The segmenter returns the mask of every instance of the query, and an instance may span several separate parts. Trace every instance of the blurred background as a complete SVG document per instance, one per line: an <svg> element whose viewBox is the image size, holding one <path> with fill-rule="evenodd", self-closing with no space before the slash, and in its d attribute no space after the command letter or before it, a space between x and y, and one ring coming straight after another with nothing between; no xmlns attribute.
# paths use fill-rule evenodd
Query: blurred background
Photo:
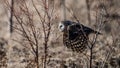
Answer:
<svg viewBox="0 0 120 68"><path fill-rule="evenodd" d="M72 52L70 49L68 49L63 45L62 34L59 30L58 27L59 22L63 20L68 20L78 22L78 21L86 26L87 26L96 30L98 30L103 34L99 36L98 36L93 49L92 66L92 68L119 68L120 66L120 14L120 3L119 5L120 0L0 0L0 52L0 68L52 68L90 68L90 50L88 49L85 55L81 53ZM93 41L94 39L94 35L90 35L90 40Z"/></svg>

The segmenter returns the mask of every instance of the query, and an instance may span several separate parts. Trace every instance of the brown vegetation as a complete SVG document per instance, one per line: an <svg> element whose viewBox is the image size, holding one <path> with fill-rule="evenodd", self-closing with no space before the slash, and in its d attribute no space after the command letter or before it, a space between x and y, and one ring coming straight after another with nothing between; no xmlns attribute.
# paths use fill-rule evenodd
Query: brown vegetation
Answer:
<svg viewBox="0 0 120 68"><path fill-rule="evenodd" d="M120 27L120 9L119 0L65 0L65 4L63 0L10 0L12 1L5 0L1 0L0 2L5 4L2 4L6 12L6 14L4 13L0 13L0 22L1 20L0 27L1 32L0 37L0 68L30 68L69 68L67 67L74 68L119 68L120 66L120 49L119 51L120 45L120 31L119 33ZM63 44L62 39L62 35L57 28L60 20L64 19L63 18L74 21L79 22L83 24L93 28L99 31L103 34L99 36L97 34L93 35L90 36L90 44L88 50L85 54L81 54L73 52L65 47ZM10 32L7 28L9 28L8 25L10 25ZM10 24L5 24L4 20ZM2 14L6 17L1 18ZM63 6L64 9L61 9L62 4ZM9 38L5 38L8 37L9 35ZM6 18L7 17L7 19L3 19Z"/></svg>

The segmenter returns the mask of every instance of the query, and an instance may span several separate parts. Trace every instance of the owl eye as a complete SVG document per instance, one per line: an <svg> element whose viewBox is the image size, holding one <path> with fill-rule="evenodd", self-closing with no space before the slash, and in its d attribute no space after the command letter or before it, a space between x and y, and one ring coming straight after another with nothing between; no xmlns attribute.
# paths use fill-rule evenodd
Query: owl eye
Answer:
<svg viewBox="0 0 120 68"><path fill-rule="evenodd" d="M60 24L59 28L63 30L64 29L64 25L62 24Z"/></svg>
<svg viewBox="0 0 120 68"><path fill-rule="evenodd" d="M64 26L60 25L60 29L61 28Z"/></svg>

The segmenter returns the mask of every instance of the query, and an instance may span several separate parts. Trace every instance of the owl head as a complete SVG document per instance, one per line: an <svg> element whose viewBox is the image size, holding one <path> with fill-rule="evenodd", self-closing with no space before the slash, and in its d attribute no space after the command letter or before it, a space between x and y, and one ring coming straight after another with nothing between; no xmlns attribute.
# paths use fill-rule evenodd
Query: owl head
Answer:
<svg viewBox="0 0 120 68"><path fill-rule="evenodd" d="M70 21L62 21L59 23L59 27L58 25L59 30L63 32L64 31L68 28L68 26L72 25L74 23Z"/></svg>

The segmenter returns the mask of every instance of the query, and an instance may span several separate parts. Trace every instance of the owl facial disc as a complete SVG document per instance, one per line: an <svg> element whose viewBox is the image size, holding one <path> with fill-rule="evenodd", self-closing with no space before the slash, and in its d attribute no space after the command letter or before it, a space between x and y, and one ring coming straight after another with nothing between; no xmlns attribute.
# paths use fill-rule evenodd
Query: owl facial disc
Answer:
<svg viewBox="0 0 120 68"><path fill-rule="evenodd" d="M63 32L65 28L65 25L64 24L60 22L58 27L61 32Z"/></svg>

